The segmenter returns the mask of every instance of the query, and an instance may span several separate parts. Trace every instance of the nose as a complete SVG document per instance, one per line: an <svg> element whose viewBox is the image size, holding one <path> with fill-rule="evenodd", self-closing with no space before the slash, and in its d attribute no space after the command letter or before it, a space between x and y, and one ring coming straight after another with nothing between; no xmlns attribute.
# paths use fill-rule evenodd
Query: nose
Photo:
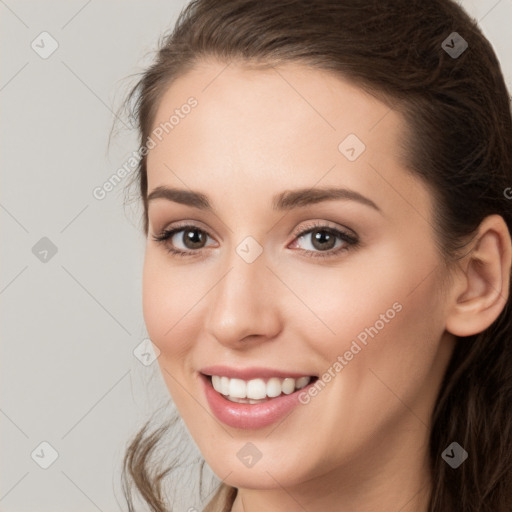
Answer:
<svg viewBox="0 0 512 512"><path fill-rule="evenodd" d="M235 349L243 349L276 337L282 327L281 310L279 306L278 280L272 271L267 267L268 263L264 251L255 261L249 262L245 261L234 249L232 253L227 259L225 270L217 285L212 290L206 324L206 329L209 335L225 346Z"/></svg>

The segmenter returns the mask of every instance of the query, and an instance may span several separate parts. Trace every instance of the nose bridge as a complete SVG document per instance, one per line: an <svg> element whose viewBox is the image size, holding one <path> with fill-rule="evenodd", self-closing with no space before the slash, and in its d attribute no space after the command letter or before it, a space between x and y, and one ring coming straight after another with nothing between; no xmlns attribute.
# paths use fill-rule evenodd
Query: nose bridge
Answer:
<svg viewBox="0 0 512 512"><path fill-rule="evenodd" d="M279 328L279 314L276 296L271 290L275 290L275 283L270 282L276 279L267 267L268 260L260 243L251 237L246 237L225 256L223 276L217 284L213 293L207 328L211 334L220 342L226 344L233 344L249 336L273 337Z"/></svg>

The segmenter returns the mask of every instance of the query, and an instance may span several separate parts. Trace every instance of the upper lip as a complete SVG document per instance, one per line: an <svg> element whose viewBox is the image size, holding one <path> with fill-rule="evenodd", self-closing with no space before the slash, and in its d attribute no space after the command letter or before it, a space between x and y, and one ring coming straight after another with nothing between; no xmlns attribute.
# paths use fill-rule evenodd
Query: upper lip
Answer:
<svg viewBox="0 0 512 512"><path fill-rule="evenodd" d="M270 378L274 377L281 378L292 377L290 378L312 377L316 376L310 373L303 373L295 371L282 370L265 367L236 368L220 365L204 367L199 372L208 376L216 375L217 376L223 376L231 378L236 378L244 380L249 380L257 378Z"/></svg>

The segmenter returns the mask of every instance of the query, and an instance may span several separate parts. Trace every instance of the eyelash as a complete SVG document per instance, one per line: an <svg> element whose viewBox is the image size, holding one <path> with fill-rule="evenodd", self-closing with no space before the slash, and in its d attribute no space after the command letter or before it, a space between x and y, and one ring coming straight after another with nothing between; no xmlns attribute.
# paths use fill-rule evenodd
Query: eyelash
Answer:
<svg viewBox="0 0 512 512"><path fill-rule="evenodd" d="M295 240L304 236L314 231L324 231L341 239L347 245L326 251L311 251L304 249L297 249L306 256L314 258L331 258L358 245L359 241L358 237L348 233L321 223L314 223L307 226L301 231L295 234ZM158 235L152 235L154 241L164 244L178 232L190 230L196 230L209 236L206 231L192 224L185 224L187 225L178 226L171 229L165 229ZM185 251L166 246L167 251L175 256L182 257L192 257L197 256L200 251L205 248Z"/></svg>

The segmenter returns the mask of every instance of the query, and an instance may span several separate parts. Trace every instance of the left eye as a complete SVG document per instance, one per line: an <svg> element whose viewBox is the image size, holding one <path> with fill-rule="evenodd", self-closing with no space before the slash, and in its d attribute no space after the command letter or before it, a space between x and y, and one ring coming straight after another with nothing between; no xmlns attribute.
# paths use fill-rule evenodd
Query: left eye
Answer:
<svg viewBox="0 0 512 512"><path fill-rule="evenodd" d="M340 238L339 234L335 233L333 229L326 229L324 228L320 229L316 228L306 232L297 238L297 240L310 239L309 246L311 247L302 247L302 249L310 250L327 251L334 248L336 245L336 241L341 239Z"/></svg>
<svg viewBox="0 0 512 512"><path fill-rule="evenodd" d="M294 241L293 245L310 252L320 252L335 251L345 249L349 246L357 243L357 240L354 236L331 227L324 227L320 226L300 232L297 236L296 241ZM307 241L303 246L298 243L302 240Z"/></svg>

